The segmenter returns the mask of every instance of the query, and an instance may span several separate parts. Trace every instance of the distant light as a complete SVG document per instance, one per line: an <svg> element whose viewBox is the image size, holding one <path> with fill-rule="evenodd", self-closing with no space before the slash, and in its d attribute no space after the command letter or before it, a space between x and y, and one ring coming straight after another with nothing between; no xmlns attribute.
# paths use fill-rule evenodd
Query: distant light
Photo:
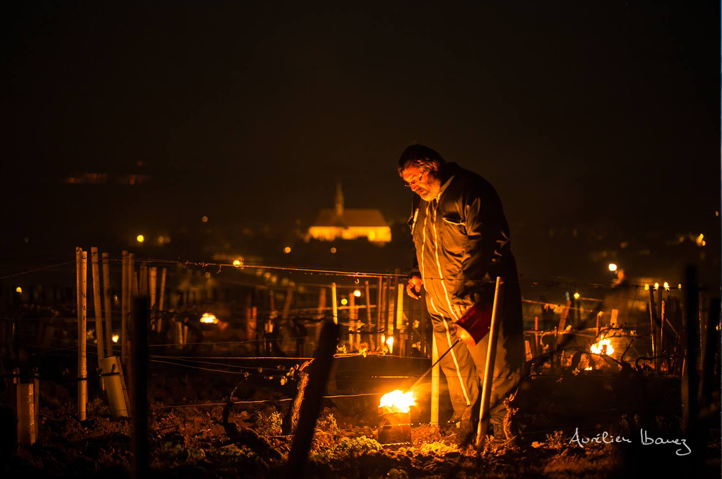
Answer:
<svg viewBox="0 0 722 479"><path fill-rule="evenodd" d="M165 243L165 237L163 236L159 236L158 238L158 242L161 246L162 245Z"/></svg>
<svg viewBox="0 0 722 479"><path fill-rule="evenodd" d="M211 274L210 272L206 272L205 271L204 276L206 279L210 279L211 278Z"/></svg>
<svg viewBox="0 0 722 479"><path fill-rule="evenodd" d="M655 283L654 285L654 289L657 290L658 290L659 287L659 283Z"/></svg>
<svg viewBox="0 0 722 479"><path fill-rule="evenodd" d="M287 246L284 249L284 253L287 254L289 254L291 251L291 247Z"/></svg>
<svg viewBox="0 0 722 479"><path fill-rule="evenodd" d="M208 221L208 217L206 216L202 216L201 220L203 223L207 223Z"/></svg>
<svg viewBox="0 0 722 479"><path fill-rule="evenodd" d="M25 237L24 239L24 243L27 243L25 244L29 243L30 240L29 237Z"/></svg>
<svg viewBox="0 0 722 479"><path fill-rule="evenodd" d="M680 289L682 289L682 285L680 284L678 284L678 289L682 290Z"/></svg>
<svg viewBox="0 0 722 479"><path fill-rule="evenodd" d="M647 291L649 290L649 284L645 284L644 288L646 292Z"/></svg>
<svg viewBox="0 0 722 479"><path fill-rule="evenodd" d="M617 271L618 267L617 264L613 263L609 263L608 268L610 272L613 272Z"/></svg>
<svg viewBox="0 0 722 479"><path fill-rule="evenodd" d="M344 305L344 306L348 304L348 300L346 298L342 298L344 299L341 299L341 304Z"/></svg>
<svg viewBox="0 0 722 479"><path fill-rule="evenodd" d="M139 243L143 243L145 239L143 235L138 235L136 238L137 242Z"/></svg>
<svg viewBox="0 0 722 479"><path fill-rule="evenodd" d="M700 234L696 239L696 242L699 247L704 246L705 243L704 238L704 234Z"/></svg>
<svg viewBox="0 0 722 479"><path fill-rule="evenodd" d="M23 292L21 287L18 286L15 291L17 293L23 294L21 293Z"/></svg>
<svg viewBox="0 0 722 479"><path fill-rule="evenodd" d="M330 252L333 254L335 254L337 251L336 247L332 247L331 249L330 247Z"/></svg>
<svg viewBox="0 0 722 479"><path fill-rule="evenodd" d="M216 324L220 321L216 318L216 316L211 313L204 313L200 319L200 322L206 324Z"/></svg>
<svg viewBox="0 0 722 479"><path fill-rule="evenodd" d="M113 334L112 337L112 341L113 343L117 343L119 340L119 335L117 334Z"/></svg>
<svg viewBox="0 0 722 479"><path fill-rule="evenodd" d="M666 290L669 290L669 284L668 282L664 282L664 284L663 285Z"/></svg>
<svg viewBox="0 0 722 479"><path fill-rule="evenodd" d="M239 268L243 266L243 260L239 259L233 261L233 266Z"/></svg>
<svg viewBox="0 0 722 479"><path fill-rule="evenodd" d="M580 294L577 292L574 293L574 298L577 299L581 298L580 297Z"/></svg>
<svg viewBox="0 0 722 479"><path fill-rule="evenodd" d="M361 291L357 289L357 291L356 289L353 293L353 295L356 297L360 297L361 295Z"/></svg>
<svg viewBox="0 0 722 479"><path fill-rule="evenodd" d="M715 216L718 217L719 217L720 213L719 211L715 211Z"/></svg>

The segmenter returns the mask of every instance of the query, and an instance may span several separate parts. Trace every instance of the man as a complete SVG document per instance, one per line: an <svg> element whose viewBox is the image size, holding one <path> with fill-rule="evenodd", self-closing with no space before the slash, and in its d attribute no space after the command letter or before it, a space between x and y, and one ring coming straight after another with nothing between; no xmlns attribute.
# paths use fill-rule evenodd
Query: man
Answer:
<svg viewBox="0 0 722 479"><path fill-rule="evenodd" d="M506 411L503 401L518 385L524 358L523 330L520 291L515 261L510 249L510 234L499 197L491 184L476 174L451 163L446 163L439 153L425 146L411 145L404 151L399 161L398 170L406 185L415 193L413 210L409 222L416 254L415 265L406 288L411 297L418 300L423 286L439 355L443 354L457 339L455 324L469 307L479 302L489 305L493 304L496 276L503 279L503 302L498 310L500 323L493 379L490 414L495 437L503 434L503 421ZM475 431L471 414L478 414L477 400L480 395L480 379L485 370L488 335L473 348L460 341L443 360L440 365L446 377L454 412L452 422L460 422L455 441L463 445L471 440Z"/></svg>

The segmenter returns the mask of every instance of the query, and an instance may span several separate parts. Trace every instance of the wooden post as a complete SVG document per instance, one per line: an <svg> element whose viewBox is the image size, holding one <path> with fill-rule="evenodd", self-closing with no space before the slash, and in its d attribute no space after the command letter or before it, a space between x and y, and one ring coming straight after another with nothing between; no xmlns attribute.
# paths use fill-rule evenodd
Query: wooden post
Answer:
<svg viewBox="0 0 722 479"><path fill-rule="evenodd" d="M379 278L377 290L377 305L376 340L377 350L382 352L384 346L381 341L382 318L383 310L383 278L381 275Z"/></svg>
<svg viewBox="0 0 722 479"><path fill-rule="evenodd" d="M152 321L157 321L156 313L157 307L157 267L149 267L148 270L148 288L150 304L150 308L151 312L150 319Z"/></svg>
<svg viewBox="0 0 722 479"><path fill-rule="evenodd" d="M94 306L96 333L98 360L98 367L100 367L101 362L104 357L103 315L101 297L101 289L99 260L98 247L91 247L91 259L93 280L94 300Z"/></svg>
<svg viewBox="0 0 722 479"><path fill-rule="evenodd" d="M282 314L282 319L285 324L288 319L289 312L292 304L293 292L293 288L290 284L287 289Z"/></svg>
<svg viewBox="0 0 722 479"><path fill-rule="evenodd" d="M370 290L369 281L365 279L364 286L365 301L366 311L366 329L368 336L368 349L371 351L375 349L375 337L371 333L372 330L371 325L371 313L370 294Z"/></svg>
<svg viewBox="0 0 722 479"><path fill-rule="evenodd" d="M319 299L317 311L317 319L321 319L323 318L325 314L326 302L326 289L325 287L321 287L319 293Z"/></svg>
<svg viewBox="0 0 722 479"><path fill-rule="evenodd" d="M75 254L80 253L80 264L79 269L80 273L78 282L80 286L79 291L80 304L78 318L78 417L79 421L85 421L87 408L87 335L86 337L87 325L87 252L78 247Z"/></svg>
<svg viewBox="0 0 722 479"><path fill-rule="evenodd" d="M438 426L439 422L439 410L440 388L440 365L437 364L439 356L436 338L432 331L432 364L435 364L432 370L431 383L431 418L430 420L431 424Z"/></svg>
<svg viewBox="0 0 722 479"><path fill-rule="evenodd" d="M403 284L398 284L397 287L396 312L395 329L397 337L395 338L398 345L398 354L402 356L406 354L405 347L406 342L404 337L402 333L403 313L403 297L405 289Z"/></svg>
<svg viewBox="0 0 722 479"><path fill-rule="evenodd" d="M357 350L360 349L360 338L358 332L358 325L356 320L355 303L355 297L353 291L349 296L349 351ZM357 342L359 344L359 348L356 347Z"/></svg>
<svg viewBox="0 0 722 479"><path fill-rule="evenodd" d="M112 314L111 316L112 307L110 287L109 257L108 253L102 253L103 275L103 292L105 308L105 326L104 330L105 334L106 356L108 357L113 356L112 327Z"/></svg>
<svg viewBox="0 0 722 479"><path fill-rule="evenodd" d="M148 404L148 344L149 302L147 296L140 296L135 301L133 309L134 313L132 351L132 360L134 371L132 394L132 423L133 427L131 440L132 460L132 474L134 478L146 478L149 474L149 465L150 459L148 439L148 415L149 411Z"/></svg>
<svg viewBox="0 0 722 479"><path fill-rule="evenodd" d="M160 334L162 331L162 322L164 310L164 302L166 283L166 268L163 268L161 272L161 278L159 295L157 301L158 305L157 312L157 332Z"/></svg>
<svg viewBox="0 0 722 479"><path fill-rule="evenodd" d="M129 292L128 265L128 251L122 251L122 285L121 308L121 325L120 336L121 358L124 367L127 360L126 342L127 340L126 334L127 328L127 304Z"/></svg>
<svg viewBox="0 0 722 479"><path fill-rule="evenodd" d="M499 305L503 302L502 298L503 292L501 288L501 278L497 276L496 280L494 300L492 310L491 325L489 335L487 350L487 357L484 375L480 409L480 413L477 432L476 446L479 447L482 443L484 437L489 423L489 417L491 393L493 385L493 375L494 369L498 335L498 329L497 314Z"/></svg>
<svg viewBox="0 0 722 479"><path fill-rule="evenodd" d="M336 284L334 281L332 284L332 311L333 323L337 325L338 323L337 297L337 291Z"/></svg>
<svg viewBox="0 0 722 479"><path fill-rule="evenodd" d="M654 361L655 371L659 373L659 366L658 349L656 329L655 322L656 324L656 311L654 297L654 292L652 287L650 287L649 292L650 300L649 298L650 318L650 331L652 347L652 356L654 357Z"/></svg>
<svg viewBox="0 0 722 479"><path fill-rule="evenodd" d="M138 294L141 296L148 296L148 267L146 261L142 261L140 265L139 272L139 285Z"/></svg>
<svg viewBox="0 0 722 479"><path fill-rule="evenodd" d="M699 447L697 426L698 412L698 381L697 360L699 352L699 327L698 290L696 268L691 266L686 270L686 305L684 319L685 323L684 332L685 361L683 366L681 395L683 418L683 433L690 448L694 451L695 447Z"/></svg>
<svg viewBox="0 0 722 479"><path fill-rule="evenodd" d="M304 477L303 472L312 441L317 419L322 406L323 396L331 369L339 335L339 327L336 323L326 322L321 331L317 353L310 367L309 380L301 407L299 420L286 467L285 476L291 479Z"/></svg>
<svg viewBox="0 0 722 479"><path fill-rule="evenodd" d="M127 299L127 306L126 315L127 313L126 326L128 329L126 333L126 345L125 343L126 352L125 377L127 378L129 394L132 396L133 380L133 368L131 351L132 345L133 323L132 325L134 303L135 299L138 295L138 283L134 265L134 253L128 253L128 289L129 293Z"/></svg>

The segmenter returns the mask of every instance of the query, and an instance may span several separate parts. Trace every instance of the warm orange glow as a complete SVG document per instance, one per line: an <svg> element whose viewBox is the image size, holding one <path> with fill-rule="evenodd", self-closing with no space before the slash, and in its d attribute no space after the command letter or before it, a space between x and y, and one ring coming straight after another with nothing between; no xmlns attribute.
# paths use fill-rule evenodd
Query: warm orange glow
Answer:
<svg viewBox="0 0 722 479"><path fill-rule="evenodd" d="M344 306L348 304L348 300L346 298L342 298L344 299L341 299L341 304L344 305Z"/></svg>
<svg viewBox="0 0 722 479"><path fill-rule="evenodd" d="M395 413L399 412L408 413L410 412L410 407L416 405L415 399L412 391L407 392L405 393L400 390L395 390L381 397L379 408L384 407Z"/></svg>
<svg viewBox="0 0 722 479"><path fill-rule="evenodd" d="M357 289L357 291L356 289L353 293L353 295L356 297L360 297L361 295L361 291Z"/></svg>
<svg viewBox="0 0 722 479"><path fill-rule="evenodd" d="M243 261L242 259L238 259L233 261L233 266L239 268L243 266Z"/></svg>
<svg viewBox="0 0 722 479"><path fill-rule="evenodd" d="M112 337L112 341L113 343L117 343L119 340L119 335L117 334L113 334Z"/></svg>
<svg viewBox="0 0 722 479"><path fill-rule="evenodd" d="M292 251L291 247L287 246L284 249L284 253L287 254L288 254Z"/></svg>
<svg viewBox="0 0 722 479"><path fill-rule="evenodd" d="M23 294L22 293L22 288L18 286L15 291L17 293Z"/></svg>
<svg viewBox="0 0 722 479"><path fill-rule="evenodd" d="M385 343L387 346L390 354L391 353L393 352L393 348L394 340L393 336L391 336L386 339Z"/></svg>
<svg viewBox="0 0 722 479"><path fill-rule="evenodd" d="M580 298L580 294L577 292L575 292L574 297L574 298L578 300Z"/></svg>
<svg viewBox="0 0 722 479"><path fill-rule="evenodd" d="M614 350L610 343L611 343L610 339L602 339L597 343L593 344L590 349L591 352L595 354L604 354L608 355L613 354Z"/></svg>
<svg viewBox="0 0 722 479"><path fill-rule="evenodd" d="M609 271L612 272L613 272L617 271L618 267L615 263L610 263L608 266Z"/></svg>
<svg viewBox="0 0 722 479"><path fill-rule="evenodd" d="M136 238L137 242L139 243L143 243L145 239L143 235L138 235Z"/></svg>
<svg viewBox="0 0 722 479"><path fill-rule="evenodd" d="M334 254L338 251L337 250L335 247L332 247L330 250L331 253Z"/></svg>
<svg viewBox="0 0 722 479"><path fill-rule="evenodd" d="M204 313L200 319L200 322L206 324L216 324L220 321L216 318L216 316L210 313Z"/></svg>
<svg viewBox="0 0 722 479"><path fill-rule="evenodd" d="M207 223L208 221L208 217L204 215L205 216L202 216L201 220L203 223Z"/></svg>

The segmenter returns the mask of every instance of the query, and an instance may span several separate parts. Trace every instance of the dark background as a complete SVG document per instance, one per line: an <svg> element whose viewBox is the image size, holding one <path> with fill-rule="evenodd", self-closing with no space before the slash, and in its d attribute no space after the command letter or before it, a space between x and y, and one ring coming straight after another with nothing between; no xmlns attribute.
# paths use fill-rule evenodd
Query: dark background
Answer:
<svg viewBox="0 0 722 479"><path fill-rule="evenodd" d="M105 2L4 2L2 8L1 172L0 261L6 274L64 259L73 260L74 246L97 246L115 256L129 247L142 256L210 260L214 253L253 255L260 261L309 266L331 264L340 268L364 266L382 269L406 265L410 254L403 226L411 200L394 168L403 149L412 142L424 144L492 181L503 199L521 275L535 279L563 275L603 281L608 260L615 260L638 276L680 275L687 262L699 263L704 280L719 283L720 137L720 14L717 2L364 2L360 3L178 1L133 5ZM394 226L394 243L359 255L328 257L298 239L322 207L332 206L336 181L342 181L347 208L378 208ZM151 245L160 234L173 239L169 245ZM141 246L133 240L139 232L152 240ZM294 254L282 255L285 244L294 245Z"/></svg>

